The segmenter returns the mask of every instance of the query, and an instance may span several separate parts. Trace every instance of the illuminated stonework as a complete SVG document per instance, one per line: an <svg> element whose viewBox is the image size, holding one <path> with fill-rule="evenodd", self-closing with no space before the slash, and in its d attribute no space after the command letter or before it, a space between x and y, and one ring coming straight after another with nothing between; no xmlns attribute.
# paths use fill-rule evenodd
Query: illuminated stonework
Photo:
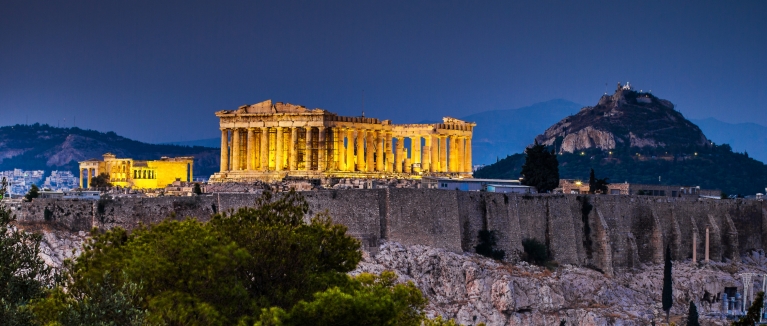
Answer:
<svg viewBox="0 0 767 326"><path fill-rule="evenodd" d="M221 170L210 178L212 182L229 181L280 180L288 176L310 178L338 177L343 178L419 178L424 175L457 176L471 176L471 137L475 124L448 117L443 118L443 123L394 125L391 121L365 117L345 117L320 109L310 109L302 106L268 100L263 102L231 110L217 111L216 116L220 118L221 140ZM404 146L404 138L409 138L412 145L409 152Z"/></svg>
<svg viewBox="0 0 767 326"><path fill-rule="evenodd" d="M108 175L113 186L128 187L136 189L150 189L163 188L177 180L186 181L193 181L193 157L179 157L173 158L163 157L159 160L145 161L138 161L128 158L117 158L112 153L103 154L103 160L94 159L79 162L80 178L80 188L89 187L91 178L104 173Z"/></svg>

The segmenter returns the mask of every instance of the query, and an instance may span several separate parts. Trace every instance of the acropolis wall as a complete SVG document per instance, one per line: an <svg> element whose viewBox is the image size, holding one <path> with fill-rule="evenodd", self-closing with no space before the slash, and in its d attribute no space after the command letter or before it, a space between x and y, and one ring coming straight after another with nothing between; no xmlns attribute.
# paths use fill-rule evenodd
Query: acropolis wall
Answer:
<svg viewBox="0 0 767 326"><path fill-rule="evenodd" d="M221 140L221 171L211 176L211 182L264 180L265 181L280 180L286 177L319 178L331 177L348 178L419 178L425 175L470 176L472 171L471 138L475 124L448 117L443 118L443 123L394 125L391 121L365 117L345 117L320 109L308 109L301 106L267 100L263 102L231 110L217 111L216 116L220 118ZM404 146L404 139L409 137L411 144L410 152Z"/></svg>

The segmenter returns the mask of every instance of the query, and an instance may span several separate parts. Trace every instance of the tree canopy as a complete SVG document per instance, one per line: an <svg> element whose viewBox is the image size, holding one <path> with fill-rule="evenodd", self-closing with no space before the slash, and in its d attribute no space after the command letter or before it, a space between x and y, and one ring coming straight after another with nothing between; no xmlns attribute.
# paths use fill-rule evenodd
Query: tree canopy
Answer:
<svg viewBox="0 0 767 326"><path fill-rule="evenodd" d="M524 165L522 167L521 173L523 177L522 184L535 187L539 193L549 192L559 186L559 171L557 157L553 150L549 152L545 146L537 143L525 150L526 157Z"/></svg>
<svg viewBox="0 0 767 326"><path fill-rule="evenodd" d="M105 173L102 173L97 176L92 178L88 186L91 188L97 189L110 188L112 187L112 185L109 181L110 179L109 175Z"/></svg>

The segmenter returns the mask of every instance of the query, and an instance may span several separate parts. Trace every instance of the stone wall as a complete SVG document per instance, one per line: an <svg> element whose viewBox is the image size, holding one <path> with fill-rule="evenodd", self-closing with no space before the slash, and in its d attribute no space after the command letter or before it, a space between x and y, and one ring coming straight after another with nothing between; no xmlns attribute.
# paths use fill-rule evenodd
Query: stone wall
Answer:
<svg viewBox="0 0 767 326"><path fill-rule="evenodd" d="M457 252L474 252L480 230L493 230L497 236L497 248L505 250L509 261L519 260L523 239L534 238L547 244L551 255L557 262L591 267L609 273L661 262L667 245L675 260L684 260L692 257L692 233L696 234L697 258L704 260L706 228L709 232L710 258L715 261L738 260L741 254L751 250L767 248L767 203L751 200L721 200L614 195L528 195L451 191L431 189L375 189L371 190L335 190L303 192L310 206L307 220L316 214L326 212L337 222L347 226L350 234L361 240L365 249L374 250L383 239L410 245L425 245ZM95 201L39 199L23 204L16 212L20 223L51 223L73 231L86 231L94 227L108 229L118 226L128 229L157 222L167 218L180 219L191 217L206 221L215 213L230 212L242 207L254 205L258 194L222 194L195 197L123 198Z"/></svg>

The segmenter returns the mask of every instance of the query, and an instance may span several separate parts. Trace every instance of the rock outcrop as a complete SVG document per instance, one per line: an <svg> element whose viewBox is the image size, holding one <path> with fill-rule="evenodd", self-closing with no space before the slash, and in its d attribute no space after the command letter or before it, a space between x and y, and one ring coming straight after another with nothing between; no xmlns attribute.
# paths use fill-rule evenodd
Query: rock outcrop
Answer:
<svg viewBox="0 0 767 326"><path fill-rule="evenodd" d="M595 148L606 151L621 147L680 147L692 145L704 146L710 143L698 127L683 117L681 113L674 110L674 105L670 102L656 97L648 93L642 93L620 86L613 95L603 95L596 106L583 108L576 114L568 117L553 125L535 139L538 143L556 146L560 153L571 153L581 150Z"/></svg>
<svg viewBox="0 0 767 326"><path fill-rule="evenodd" d="M501 263L473 254L459 254L423 246L404 246L398 243L384 242L376 255L365 254L364 260L353 274L361 272L379 273L384 270L394 270L402 282L413 281L429 299L427 314L454 318L463 325L475 325L481 322L490 325L558 325L562 319L569 325L649 325L652 319L659 325L664 315L661 306L663 264L647 265L633 271L618 273L611 278L595 270L564 265L552 272L543 268L522 263L514 264ZM727 325L725 320L715 316L720 310L719 294L726 287L738 287L742 292L742 283L738 273L751 272L763 274L767 271L767 260L763 255L754 253L745 257L742 263L693 263L689 260L674 263L674 304L671 313L678 325L685 318L690 300L696 303L702 320L711 325ZM761 287L761 280L754 280L755 293Z"/></svg>

